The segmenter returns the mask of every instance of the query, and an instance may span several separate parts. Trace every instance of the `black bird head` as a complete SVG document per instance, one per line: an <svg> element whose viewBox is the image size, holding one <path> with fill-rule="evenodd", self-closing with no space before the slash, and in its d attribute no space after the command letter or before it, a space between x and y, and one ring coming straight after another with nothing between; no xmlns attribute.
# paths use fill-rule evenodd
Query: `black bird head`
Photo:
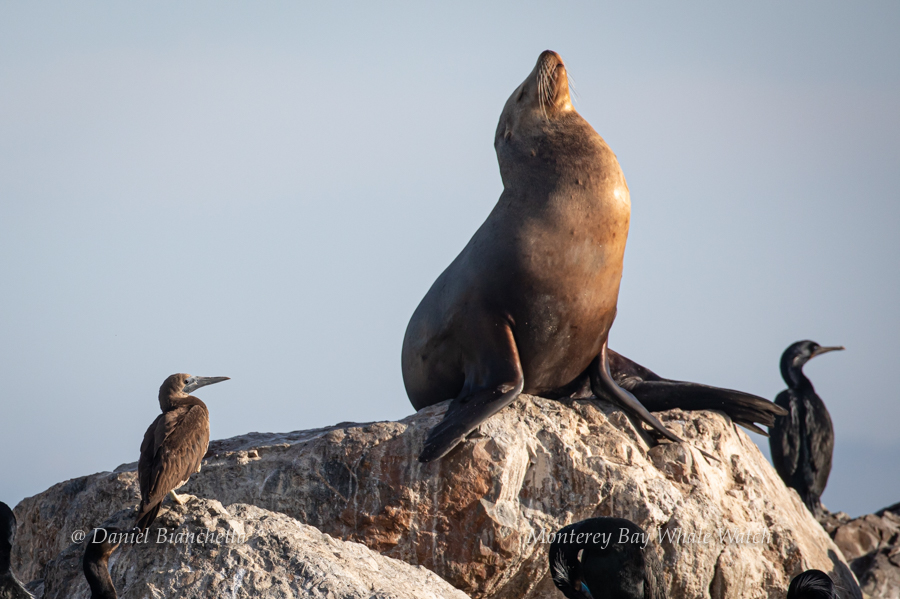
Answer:
<svg viewBox="0 0 900 599"><path fill-rule="evenodd" d="M617 518L599 517L579 522L563 528L556 534L549 551L550 568L554 584L570 599L642 599L647 596L656 599L665 595L658 587L662 568L650 552L645 555L643 544L649 536L645 531L629 520Z"/></svg>
<svg viewBox="0 0 900 599"><path fill-rule="evenodd" d="M828 575L821 571L812 569L814 570L808 570L798 575L791 581L787 594L787 599L836 599L837 597L833 582Z"/></svg>
<svg viewBox="0 0 900 599"><path fill-rule="evenodd" d="M228 377L199 377L183 373L171 375L163 382L159 390L159 400L162 411L165 411L171 407L174 400L186 398L195 390L205 386L231 379Z"/></svg>
<svg viewBox="0 0 900 599"><path fill-rule="evenodd" d="M843 346L821 346L816 342L809 340L802 340L794 343L787 348L782 355L780 366L783 378L788 385L793 388L806 380L802 373L803 366L812 358L825 353L845 349Z"/></svg>
<svg viewBox="0 0 900 599"><path fill-rule="evenodd" d="M91 531L86 540L86 545L83 561L83 572L92 592L91 598L115 599L117 595L108 570L108 561L113 552L117 549L123 539L123 531L112 528L108 529L98 528Z"/></svg>
<svg viewBox="0 0 900 599"><path fill-rule="evenodd" d="M109 528L110 529L99 528L92 530L86 539L85 563L95 563L107 561L111 555L119 546L123 536L123 532L117 529Z"/></svg>

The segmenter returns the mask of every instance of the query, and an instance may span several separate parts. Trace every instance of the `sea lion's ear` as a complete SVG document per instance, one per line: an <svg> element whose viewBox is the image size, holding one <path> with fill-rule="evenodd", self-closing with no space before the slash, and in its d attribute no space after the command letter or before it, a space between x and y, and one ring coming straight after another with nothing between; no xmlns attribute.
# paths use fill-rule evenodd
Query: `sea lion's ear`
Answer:
<svg viewBox="0 0 900 599"><path fill-rule="evenodd" d="M516 97L516 102L520 102L523 97L525 93L525 88L524 83L521 87L520 85L519 91Z"/></svg>

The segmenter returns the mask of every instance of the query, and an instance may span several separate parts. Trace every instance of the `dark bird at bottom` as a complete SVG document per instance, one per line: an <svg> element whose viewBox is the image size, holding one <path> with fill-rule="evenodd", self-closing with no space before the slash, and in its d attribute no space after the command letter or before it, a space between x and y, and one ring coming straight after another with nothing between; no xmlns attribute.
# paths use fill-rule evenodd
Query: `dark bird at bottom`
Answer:
<svg viewBox="0 0 900 599"><path fill-rule="evenodd" d="M834 584L830 577L825 573L819 570L812 569L803 572L792 579L787 594L786 599L837 599Z"/></svg>
<svg viewBox="0 0 900 599"><path fill-rule="evenodd" d="M769 443L773 465L786 485L795 489L811 513L817 516L823 511L820 498L825 489L831 469L834 444L834 435L832 421L824 403L815 391L812 384L803 372L803 366L812 358L831 351L844 350L842 346L824 347L813 341L805 340L791 344L783 353L780 364L781 374L789 388L777 395L775 404L787 410L787 415L777 419L770 429Z"/></svg>
<svg viewBox="0 0 900 599"><path fill-rule="evenodd" d="M146 531L158 514L162 502L167 494L174 502L183 503L174 491L187 482L190 476L200 470L202 460L208 448L209 438L209 412L203 401L189 394L197 389L230 379L227 377L199 377L186 374L173 374L164 381L159 390L159 401L162 412L146 431L142 444L138 468L138 474L141 497L136 525L142 531Z"/></svg>
<svg viewBox="0 0 900 599"><path fill-rule="evenodd" d="M94 529L87 537L85 553L83 559L83 572L91 590L91 599L117 599L117 594L109 572L108 562L111 555L118 547L122 538L122 532L116 529Z"/></svg>
<svg viewBox="0 0 900 599"><path fill-rule="evenodd" d="M557 532L549 551L549 566L554 583L568 599L666 599L667 595L662 565L653 549L647 545L650 536L642 529L627 519L603 517L589 519L564 527Z"/></svg>
<svg viewBox="0 0 900 599"><path fill-rule="evenodd" d="M0 501L0 599L33 599L33 595L29 593L11 571L11 553L16 534L17 522L13 512L5 502Z"/></svg>

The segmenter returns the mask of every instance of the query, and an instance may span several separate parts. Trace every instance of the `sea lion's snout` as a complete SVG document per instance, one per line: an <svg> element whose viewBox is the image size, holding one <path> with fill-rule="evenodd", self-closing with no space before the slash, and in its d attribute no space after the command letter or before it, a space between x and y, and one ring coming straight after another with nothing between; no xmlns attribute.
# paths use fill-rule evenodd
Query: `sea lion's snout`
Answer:
<svg viewBox="0 0 900 599"><path fill-rule="evenodd" d="M548 108L560 110L572 109L569 94L567 73L564 62L559 54L551 50L544 50L539 57L534 72L536 79L537 94L542 111L546 112Z"/></svg>
<svg viewBox="0 0 900 599"><path fill-rule="evenodd" d="M545 50L540 55L538 59L538 67L556 68L558 66L564 66L563 60L559 54L551 50Z"/></svg>

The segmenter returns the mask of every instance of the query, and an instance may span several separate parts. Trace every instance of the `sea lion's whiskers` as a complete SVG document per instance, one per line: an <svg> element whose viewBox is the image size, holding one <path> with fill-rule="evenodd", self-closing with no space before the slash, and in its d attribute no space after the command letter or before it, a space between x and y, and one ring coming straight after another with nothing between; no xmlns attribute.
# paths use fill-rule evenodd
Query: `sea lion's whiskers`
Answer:
<svg viewBox="0 0 900 599"><path fill-rule="evenodd" d="M537 94L541 111L545 119L549 118L546 110L545 103L546 85L544 65L542 65L537 77Z"/></svg>
<svg viewBox="0 0 900 599"><path fill-rule="evenodd" d="M580 98L577 91L573 80L571 76L567 72L568 78L568 84L570 93L570 97L574 97L577 103Z"/></svg>
<svg viewBox="0 0 900 599"><path fill-rule="evenodd" d="M546 108L552 104L555 79L555 69L550 69L550 62L544 61L539 72L539 98L540 104L544 117L549 119Z"/></svg>

